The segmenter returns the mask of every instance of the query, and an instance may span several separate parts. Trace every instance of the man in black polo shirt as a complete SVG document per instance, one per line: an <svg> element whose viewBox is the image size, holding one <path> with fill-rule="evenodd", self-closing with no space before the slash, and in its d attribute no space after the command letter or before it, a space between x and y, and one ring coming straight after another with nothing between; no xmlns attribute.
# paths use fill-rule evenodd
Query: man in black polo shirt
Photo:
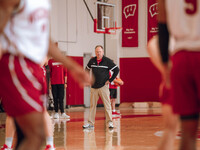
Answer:
<svg viewBox="0 0 200 150"><path fill-rule="evenodd" d="M87 124L83 125L83 128L94 128L97 100L98 102L99 96L100 96L104 104L105 110L106 119L106 123L109 128L113 128L112 116L112 112L110 100L109 83L113 81L115 79L119 72L119 69L117 65L113 63L114 62L110 59L104 56L104 51L102 46L101 45L97 45L95 48L95 53L96 57L91 58L86 67L86 70L88 70L92 69L92 72L95 78L95 81L91 88L90 107L90 112L88 122ZM110 79L109 75L109 71L113 71L113 74Z"/></svg>

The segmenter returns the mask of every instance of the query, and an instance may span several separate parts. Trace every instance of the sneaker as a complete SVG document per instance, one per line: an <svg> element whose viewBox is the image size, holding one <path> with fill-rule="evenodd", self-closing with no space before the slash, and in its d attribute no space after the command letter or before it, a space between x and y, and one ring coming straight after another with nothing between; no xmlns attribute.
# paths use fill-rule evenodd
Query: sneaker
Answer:
<svg viewBox="0 0 200 150"><path fill-rule="evenodd" d="M1 150L12 150L12 146L10 149L5 143L1 148Z"/></svg>
<svg viewBox="0 0 200 150"><path fill-rule="evenodd" d="M55 147L53 147L50 145L46 145L46 146L45 150L55 150Z"/></svg>
<svg viewBox="0 0 200 150"><path fill-rule="evenodd" d="M114 128L113 123L114 122L109 122L108 125L109 128Z"/></svg>
<svg viewBox="0 0 200 150"><path fill-rule="evenodd" d="M62 113L60 117L62 119L69 119L71 117L67 115L68 114Z"/></svg>
<svg viewBox="0 0 200 150"><path fill-rule="evenodd" d="M84 129L89 128L94 128L94 125L92 125L88 123L82 126Z"/></svg>
<svg viewBox="0 0 200 150"><path fill-rule="evenodd" d="M115 111L114 113L112 110L112 115L115 116L115 115L120 116L121 114Z"/></svg>
<svg viewBox="0 0 200 150"><path fill-rule="evenodd" d="M113 133L114 131L114 129L113 128L109 128L108 131L108 133Z"/></svg>
<svg viewBox="0 0 200 150"><path fill-rule="evenodd" d="M57 113L54 114L54 119L59 119L59 114Z"/></svg>
<svg viewBox="0 0 200 150"><path fill-rule="evenodd" d="M85 128L84 127L83 132L87 133L94 132L94 128Z"/></svg>

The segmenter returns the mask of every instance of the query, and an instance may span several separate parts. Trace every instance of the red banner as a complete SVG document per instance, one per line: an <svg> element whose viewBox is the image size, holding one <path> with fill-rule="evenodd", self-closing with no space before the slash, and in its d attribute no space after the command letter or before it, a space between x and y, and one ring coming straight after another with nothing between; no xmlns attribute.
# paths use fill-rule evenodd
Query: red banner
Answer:
<svg viewBox="0 0 200 150"><path fill-rule="evenodd" d="M148 36L147 34L148 41L155 35L158 33L157 21L158 9L158 5L157 0L148 0L148 27L147 32Z"/></svg>
<svg viewBox="0 0 200 150"><path fill-rule="evenodd" d="M138 47L138 0L122 0L122 47Z"/></svg>

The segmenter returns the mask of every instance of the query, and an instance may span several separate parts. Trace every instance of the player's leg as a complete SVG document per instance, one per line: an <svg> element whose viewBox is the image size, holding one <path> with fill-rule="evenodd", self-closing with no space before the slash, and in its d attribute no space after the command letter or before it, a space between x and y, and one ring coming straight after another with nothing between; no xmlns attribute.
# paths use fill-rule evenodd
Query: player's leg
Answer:
<svg viewBox="0 0 200 150"><path fill-rule="evenodd" d="M51 148L53 150L54 146L53 135L53 126L52 121L46 109L45 108L44 115L44 120L45 118L44 125L45 129L46 141L46 149Z"/></svg>
<svg viewBox="0 0 200 150"><path fill-rule="evenodd" d="M59 101L58 100L59 106L59 107L61 114L64 113L64 105L63 107L64 103L64 84L59 84L58 87L57 97Z"/></svg>
<svg viewBox="0 0 200 150"><path fill-rule="evenodd" d="M200 65L200 52L189 52L185 55L187 55L187 60L189 59L191 65L193 66L189 66L190 71L192 69L193 74L192 78L193 83L189 82L190 83L187 87L183 87L181 88L186 88L188 87L190 89L184 89L184 91L187 90L188 94L189 95L184 96L184 97L188 98L184 101L189 100L189 105L185 103L186 109L189 113L189 110L191 115L181 115L181 121L182 135L181 146L181 150L192 150L196 149L196 140L198 129L199 118L199 114L200 106L199 107L200 99L200 77L199 79L200 74L200 70L198 69ZM177 64L178 63L175 63L175 67ZM182 54L184 57L184 53ZM178 55L180 55L179 58L181 55L181 54ZM189 78L190 79L191 81L191 78Z"/></svg>
<svg viewBox="0 0 200 150"><path fill-rule="evenodd" d="M114 89L109 88L110 93L110 97L112 112L114 110L115 112L115 99L113 97L113 93L114 95L113 90Z"/></svg>
<svg viewBox="0 0 200 150"><path fill-rule="evenodd" d="M5 134L6 137L5 138L5 143L3 147L0 149L3 150L6 148L12 148L13 143L13 139L15 131L15 127L13 118L9 116L6 117Z"/></svg>
<svg viewBox="0 0 200 150"><path fill-rule="evenodd" d="M57 119L59 118L58 109L58 97L57 93L58 93L57 85L51 85L52 92L54 104L54 112L55 110L54 118Z"/></svg>
<svg viewBox="0 0 200 150"><path fill-rule="evenodd" d="M116 111L115 108L115 99L113 98L111 98L111 103L112 111L115 112Z"/></svg>
<svg viewBox="0 0 200 150"><path fill-rule="evenodd" d="M179 120L178 115L174 114L172 108L172 106L168 104L163 104L162 107L162 111L164 122L164 128L165 126L161 141L160 142L158 148L158 150L168 150L173 149L174 145L174 142L178 128Z"/></svg>
<svg viewBox="0 0 200 150"><path fill-rule="evenodd" d="M117 93L117 89L110 89L110 94L111 102L112 114L115 118L115 116L120 116L121 114L117 112L115 107L116 103Z"/></svg>
<svg viewBox="0 0 200 150"><path fill-rule="evenodd" d="M60 84L59 86L58 84L58 95L57 95L59 102L59 106L61 114L60 118L64 119L68 119L71 117L67 115L64 111L64 84Z"/></svg>
<svg viewBox="0 0 200 150"><path fill-rule="evenodd" d="M190 116L181 116L181 132L182 130L181 135L182 133L181 139L181 143L180 150L196 150L196 141L198 128L198 124L199 120L198 122L199 115L197 113L196 115Z"/></svg>
<svg viewBox="0 0 200 150"><path fill-rule="evenodd" d="M178 115L173 112L172 108L172 104L171 93L170 89L166 88L165 83L163 82L161 82L159 90L160 101L162 102L162 110L164 125L165 126L162 138L159 144L158 149L159 150L164 150L173 149L174 145L174 140L177 132L179 120Z"/></svg>
<svg viewBox="0 0 200 150"><path fill-rule="evenodd" d="M25 115L20 116L15 118L17 123L22 131L24 135L25 138L19 146L18 149L21 150L27 150L27 148L30 150L36 150L40 149L40 147L45 138L44 127L44 117L43 113L39 112L33 112Z"/></svg>
<svg viewBox="0 0 200 150"><path fill-rule="evenodd" d="M15 119L15 126L17 135L17 139L15 147L16 150L18 149L25 137L24 134L16 121Z"/></svg>

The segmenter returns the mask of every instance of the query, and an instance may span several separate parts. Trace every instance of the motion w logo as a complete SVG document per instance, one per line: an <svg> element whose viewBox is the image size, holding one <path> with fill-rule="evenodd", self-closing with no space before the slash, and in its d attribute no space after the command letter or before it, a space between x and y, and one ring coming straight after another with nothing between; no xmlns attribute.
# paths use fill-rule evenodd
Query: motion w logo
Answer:
<svg viewBox="0 0 200 150"><path fill-rule="evenodd" d="M133 5L129 5L125 7L124 8L123 12L124 14L126 19L130 16L134 16L136 8L137 7L136 4L131 4Z"/></svg>

